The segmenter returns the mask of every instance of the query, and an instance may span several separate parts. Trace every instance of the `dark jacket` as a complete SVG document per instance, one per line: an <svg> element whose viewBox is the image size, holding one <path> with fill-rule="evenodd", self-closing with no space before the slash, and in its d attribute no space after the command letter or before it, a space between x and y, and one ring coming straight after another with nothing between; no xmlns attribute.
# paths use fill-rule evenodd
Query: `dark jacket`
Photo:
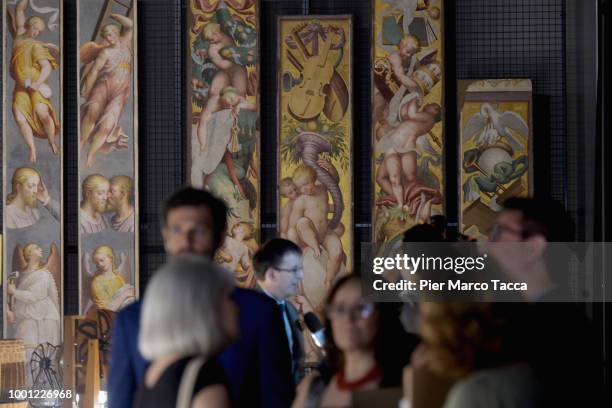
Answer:
<svg viewBox="0 0 612 408"><path fill-rule="evenodd" d="M302 379L301 370L305 357L303 327L301 321L301 317L295 306L288 300L285 301L287 309L288 317L293 335L293 352L291 355L292 359L293 377L296 384ZM264 292L261 286L257 285L256 289L278 304L276 300ZM285 344L286 344L288 350L289 344L288 339ZM284 330L284 321L283 323L283 331L286 335L286 330Z"/></svg>
<svg viewBox="0 0 612 408"><path fill-rule="evenodd" d="M237 288L231 296L240 309L240 338L220 354L218 358L229 379L232 397L237 406L262 407L289 407L294 397L294 386L291 375L291 362L279 309L276 303L266 295L250 290ZM121 310L116 316L112 332L110 368L108 387L110 408L130 408L138 387L142 382L148 363L138 351L138 337L141 306L141 302L137 302Z"/></svg>

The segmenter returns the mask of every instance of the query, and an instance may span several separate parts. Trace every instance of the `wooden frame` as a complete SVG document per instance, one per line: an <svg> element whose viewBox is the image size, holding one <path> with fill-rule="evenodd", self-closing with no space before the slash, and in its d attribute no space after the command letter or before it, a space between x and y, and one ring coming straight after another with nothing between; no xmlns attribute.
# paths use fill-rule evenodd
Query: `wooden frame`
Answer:
<svg viewBox="0 0 612 408"><path fill-rule="evenodd" d="M444 0L415 2L413 11L408 9L412 2L404 1L404 9L394 8L385 0L372 0L372 73L371 78L372 100L372 181L373 185L372 208L372 241L379 250L385 251L401 242L403 232L416 224L428 222L431 216L444 214L446 210L445 190L444 145L445 76L444 59ZM420 118L413 122L411 108ZM401 69L403 79L395 72ZM412 122L412 128L405 127Z"/></svg>
<svg viewBox="0 0 612 408"><path fill-rule="evenodd" d="M230 210L228 218L228 236L217 254L216 261L234 272L239 285L245 287L255 287L255 280L251 259L260 242L260 136L259 129L260 105L259 20L260 0L232 1L225 1L225 8L219 8L220 0L213 0L205 3L189 0L187 14L186 62L187 126L185 130L185 137L188 156L186 173L190 184L195 187L206 188L226 202ZM210 36L218 36L226 45L215 52L221 61L217 63L210 53L216 40ZM223 75L231 69L236 75L224 80ZM228 108L232 105L238 107L235 114ZM222 67L218 64L229 63L229 67Z"/></svg>
<svg viewBox="0 0 612 408"><path fill-rule="evenodd" d="M458 153L459 219L459 231L473 238L485 237L491 228L504 200L512 196L533 196L532 83L527 79L490 79L488 80L460 80L458 86L458 101L459 145ZM489 173L503 161L513 173L507 180L495 184L492 191L487 191L493 179ZM487 127L485 122L490 111L494 112L493 126ZM466 156L472 164L466 167ZM499 173L495 179L500 180L503 175ZM502 132L507 132L508 136L504 136Z"/></svg>
<svg viewBox="0 0 612 408"><path fill-rule="evenodd" d="M78 0L77 5L77 45L80 58L77 69L79 104L79 195L80 199L79 224L79 310L81 315L94 316L97 309L116 311L138 297L138 265L139 260L138 245L138 154L137 5L135 0L120 2L113 0ZM113 295L105 297L96 287L110 287ZM108 87L102 86L104 80L110 83Z"/></svg>
<svg viewBox="0 0 612 408"><path fill-rule="evenodd" d="M277 178L278 182L277 199L279 211L278 224L281 236L296 241L304 250L304 265L305 275L302 283L304 296L300 296L301 308L321 312L325 295L336 277L353 270L353 214L352 119L352 15L334 15L324 16L310 15L305 16L282 16L278 17L277 94ZM301 206L308 206L306 199L300 199L299 185L309 183L314 186L310 200L324 194L327 207L325 214L327 234L323 240L318 242L320 257L316 257L313 247L298 238L298 223L293 223L292 218L298 218ZM333 259L335 250L341 264L336 271L328 270L324 259ZM325 97L309 99L311 85L317 94L322 85L328 92ZM290 207L285 196L290 190L296 193ZM333 170L321 167L319 160L326 160ZM321 68L310 74L316 62ZM334 183L333 171L337 172L339 180ZM317 111L309 111L314 104L319 104ZM301 219L312 222L304 213ZM328 204L330 196L334 205ZM327 213L331 210L331 221ZM316 83L324 76L323 82Z"/></svg>
<svg viewBox="0 0 612 408"><path fill-rule="evenodd" d="M90 339L88 342L88 353L87 368L86 381L83 407L98 407L98 398L100 390L100 378L101 372L99 362L99 339Z"/></svg>
<svg viewBox="0 0 612 408"><path fill-rule="evenodd" d="M63 69L63 2L55 0L43 0L33 5L28 1L21 1L11 5L2 2L3 31L2 35L3 59L2 63L3 87L3 199L5 204L3 214L4 251L2 256L3 268L6 272L3 276L3 332L5 337L16 337L25 339L29 373L29 359L35 347L45 342L58 346L62 343L63 289L63 212L62 208L63 188ZM50 295L40 301L45 303L46 319L58 322L48 325L43 334L19 333L17 326L9 321L9 314L16 318L10 309L19 307L19 297L32 290L32 285L45 281L49 294L55 289L56 296ZM20 291L20 295L8 295L12 287ZM47 68L49 75L41 81ZM21 39L16 46L15 38Z"/></svg>

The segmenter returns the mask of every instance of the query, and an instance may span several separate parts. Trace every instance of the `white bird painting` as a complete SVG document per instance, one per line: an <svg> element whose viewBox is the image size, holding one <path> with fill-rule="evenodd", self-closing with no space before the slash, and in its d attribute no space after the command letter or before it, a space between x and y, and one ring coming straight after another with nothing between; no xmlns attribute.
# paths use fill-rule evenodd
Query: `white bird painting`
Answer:
<svg viewBox="0 0 612 408"><path fill-rule="evenodd" d="M463 140L464 142L473 137L477 137L475 141L478 147L484 147L494 144L502 138L511 146L514 151L525 149L523 143L516 139L508 129L512 129L524 137L528 137L529 131L529 127L522 117L515 112L511 111L499 112L491 103L483 103L479 113L474 114L468 121L463 130Z"/></svg>

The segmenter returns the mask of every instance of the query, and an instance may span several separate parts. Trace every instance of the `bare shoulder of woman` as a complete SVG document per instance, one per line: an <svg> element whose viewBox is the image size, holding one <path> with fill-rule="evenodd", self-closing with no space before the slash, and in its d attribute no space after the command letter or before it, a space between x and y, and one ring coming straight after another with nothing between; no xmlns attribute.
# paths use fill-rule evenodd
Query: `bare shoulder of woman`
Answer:
<svg viewBox="0 0 612 408"><path fill-rule="evenodd" d="M228 392L226 388L222 385L217 385L206 386L194 396L191 407L194 408L229 408L230 404Z"/></svg>

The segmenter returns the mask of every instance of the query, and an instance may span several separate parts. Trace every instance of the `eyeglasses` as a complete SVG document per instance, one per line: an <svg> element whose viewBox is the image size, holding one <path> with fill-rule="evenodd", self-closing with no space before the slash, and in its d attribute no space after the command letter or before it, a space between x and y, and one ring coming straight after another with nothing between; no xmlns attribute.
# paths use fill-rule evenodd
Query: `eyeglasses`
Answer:
<svg viewBox="0 0 612 408"><path fill-rule="evenodd" d="M509 228L498 224L494 224L490 231L489 236L492 240L498 237L503 233L507 233L515 235L524 238L528 235L526 231Z"/></svg>
<svg viewBox="0 0 612 408"><path fill-rule="evenodd" d="M359 319L366 319L370 317L373 313L375 309L374 305L370 303L364 303L355 306L349 307L342 305L331 305L326 309L326 313L329 318L333 320L343 316L350 316L350 318L354 320Z"/></svg>
<svg viewBox="0 0 612 408"><path fill-rule="evenodd" d="M276 267L273 268L279 271L285 272L293 274L298 274L301 272L303 272L303 267L299 266L291 269L280 268Z"/></svg>

